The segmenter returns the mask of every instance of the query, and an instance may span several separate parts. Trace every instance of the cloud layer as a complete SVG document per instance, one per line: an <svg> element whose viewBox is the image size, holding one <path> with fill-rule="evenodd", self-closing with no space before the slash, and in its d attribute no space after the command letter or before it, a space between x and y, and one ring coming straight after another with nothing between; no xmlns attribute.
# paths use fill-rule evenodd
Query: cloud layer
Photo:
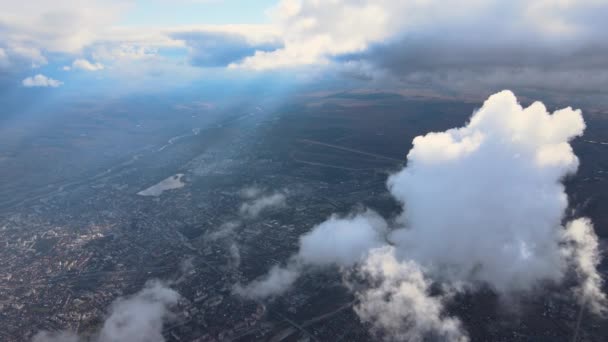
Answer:
<svg viewBox="0 0 608 342"><path fill-rule="evenodd" d="M87 70L100 70L103 64L105 72L130 77L134 70L153 72L160 69L177 71L184 67L184 60L197 67L250 70L287 69L308 74L311 69L320 69L324 73L362 80L381 80L381 85L391 81L403 85L421 85L461 92L474 92L507 87L602 93L608 83L608 45L603 33L607 31L608 2L601 0L564 1L560 0L516 1L497 1L456 0L452 1L348 0L323 1L311 0L281 0L270 12L269 23L252 25L241 23L214 25L202 24L178 26L148 26L126 25L121 20L127 13L145 10L144 6L134 1L61 0L55 1L30 0L26 2L4 2L0 7L0 69L16 71L53 64L56 57L87 61L81 68ZM183 2L175 6L189 6Z"/></svg>
<svg viewBox="0 0 608 342"><path fill-rule="evenodd" d="M412 56L411 60L404 60L401 65L409 65L412 59L417 65L427 64L436 67L447 64L463 64L471 57L489 62L495 59L513 63L513 59L501 54L523 45L523 51L556 47L550 44L567 41L569 46L602 42L601 34L606 27L599 13L606 13L608 5L605 1L590 0L582 1L513 1L509 2L457 0L447 4L443 1L353 0L342 0L327 2L311 0L282 0L274 11L275 20L283 32L286 47L272 52L260 52L243 62L243 66L260 69L294 65L325 63L337 56L349 54L363 53L376 44L385 46L384 57L390 59L395 54ZM446 54L427 54L432 59L415 58L417 54L431 52L428 48L445 50ZM487 58L483 58L484 48L490 48L485 53ZM466 54L471 47L475 48L472 53ZM571 52L561 51L564 56ZM393 45L405 42L402 46Z"/></svg>

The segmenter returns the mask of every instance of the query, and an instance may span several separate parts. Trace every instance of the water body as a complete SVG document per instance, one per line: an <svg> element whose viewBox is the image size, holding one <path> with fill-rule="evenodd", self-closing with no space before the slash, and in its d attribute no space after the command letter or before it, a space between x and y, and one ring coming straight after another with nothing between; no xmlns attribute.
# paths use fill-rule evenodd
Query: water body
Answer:
<svg viewBox="0 0 608 342"><path fill-rule="evenodd" d="M182 181L182 177L185 175L180 173L169 177L154 185L148 188L137 193L137 195L144 196L151 196L156 197L161 195L165 191L182 188L186 185Z"/></svg>
<svg viewBox="0 0 608 342"><path fill-rule="evenodd" d="M173 137L166 142L168 143L164 145L157 150L157 152L160 152L172 145L179 140L188 137L195 136L199 134L201 129L199 128L193 128L192 130L192 134L186 134Z"/></svg>

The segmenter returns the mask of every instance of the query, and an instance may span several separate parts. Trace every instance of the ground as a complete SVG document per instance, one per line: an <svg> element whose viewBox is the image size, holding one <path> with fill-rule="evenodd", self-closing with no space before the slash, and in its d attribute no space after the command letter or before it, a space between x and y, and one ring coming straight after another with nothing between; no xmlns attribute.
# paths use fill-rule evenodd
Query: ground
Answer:
<svg viewBox="0 0 608 342"><path fill-rule="evenodd" d="M388 175L403 166L414 136L463 125L480 102L404 94L350 93L306 94L284 101L257 98L219 107L171 106L154 100L114 104L100 108L87 104L59 110L63 118L44 126L26 122L3 140L0 156L0 216L0 336L3 341L24 341L40 330L75 330L85 335L97 329L113 299L138 291L148 279L164 279L183 296L175 319L162 330L168 341L267 340L363 341L376 339L351 309L357 301L346 289L337 270L319 270L303 276L287 294L264 302L244 299L233 293L233 286L262 276L272 265L284 263L297 248L299 237L333 213L347 213L367 206L389 217L398 214L400 208L389 195L384 184ZM533 293L507 311L491 290L457 298L448 310L461 318L474 341L570 341L579 311L572 298L557 289L547 288L541 297ZM590 216L603 243L608 237L608 113L594 109L585 114L588 127L585 136L572 142L581 164L578 174L566 180L573 216ZM285 194L287 205L266 211L256 217L243 217L239 210L244 200L242 190L253 186L263 192ZM608 334L608 322L584 312L580 335L581 340L599 341ZM159 183L163 191L144 192Z"/></svg>

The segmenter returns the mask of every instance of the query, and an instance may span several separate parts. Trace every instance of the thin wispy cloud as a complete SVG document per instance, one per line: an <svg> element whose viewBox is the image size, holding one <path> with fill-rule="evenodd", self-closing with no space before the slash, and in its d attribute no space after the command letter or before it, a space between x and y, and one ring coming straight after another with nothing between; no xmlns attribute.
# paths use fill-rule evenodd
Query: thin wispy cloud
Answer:
<svg viewBox="0 0 608 342"><path fill-rule="evenodd" d="M255 187L249 187L241 190L241 196L246 200L240 205L239 212L244 218L257 218L262 213L266 211L287 207L287 197L285 193L280 191L276 192L267 193L262 189Z"/></svg>

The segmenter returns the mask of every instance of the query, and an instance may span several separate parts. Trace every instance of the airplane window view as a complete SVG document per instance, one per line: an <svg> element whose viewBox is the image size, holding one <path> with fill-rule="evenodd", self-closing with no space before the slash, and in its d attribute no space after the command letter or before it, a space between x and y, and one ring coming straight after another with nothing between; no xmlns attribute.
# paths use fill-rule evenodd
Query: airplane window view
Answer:
<svg viewBox="0 0 608 342"><path fill-rule="evenodd" d="M360 342L608 342L608 118L608 0L0 0L0 341L5 342Z"/></svg>

